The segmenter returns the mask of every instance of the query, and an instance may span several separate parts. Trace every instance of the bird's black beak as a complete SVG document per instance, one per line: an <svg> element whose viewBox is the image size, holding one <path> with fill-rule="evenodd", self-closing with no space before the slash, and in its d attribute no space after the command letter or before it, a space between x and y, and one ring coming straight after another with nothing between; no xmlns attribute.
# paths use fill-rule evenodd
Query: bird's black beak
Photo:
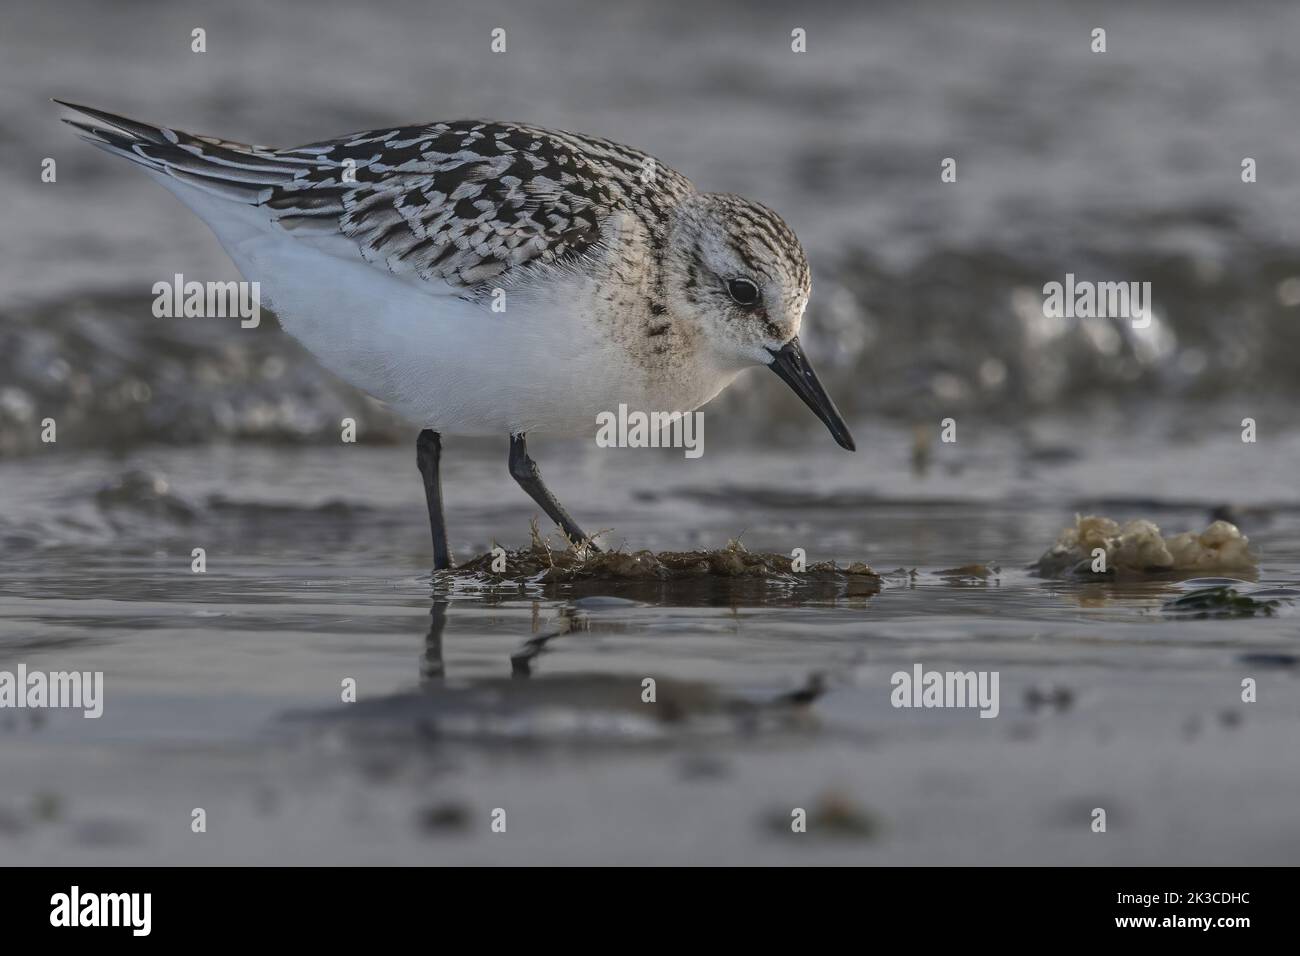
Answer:
<svg viewBox="0 0 1300 956"><path fill-rule="evenodd" d="M779 350L767 349L774 357L769 366L826 425L836 442L842 447L850 451L855 451L855 444L846 424L835 405L825 391L810 364L796 335Z"/></svg>

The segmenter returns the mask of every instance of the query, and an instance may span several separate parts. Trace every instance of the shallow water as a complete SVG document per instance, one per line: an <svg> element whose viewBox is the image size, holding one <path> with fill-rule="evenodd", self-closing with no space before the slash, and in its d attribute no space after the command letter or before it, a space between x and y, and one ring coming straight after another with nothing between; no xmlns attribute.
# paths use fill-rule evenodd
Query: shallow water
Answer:
<svg viewBox="0 0 1300 956"><path fill-rule="evenodd" d="M1300 498L1271 479L1300 465L1300 433L1258 446L1256 468L1232 465L1227 442L1188 441L1152 461L1140 433L1118 442L1061 420L1057 433L1091 449L1090 459L1041 462L1020 435L1000 431L935 451L927 475L912 472L908 431L862 425L857 457L822 442L769 454L759 481L752 449L720 446L692 463L663 454L551 443L535 450L549 480L588 522L630 548L719 547L738 534L752 550L806 548L810 560L867 560L885 575L880 593L863 595L748 583L583 590L432 584L414 452L359 447L287 451L247 446L145 450L127 459L48 456L0 465L0 510L5 546L0 566L0 668L104 670L105 717L10 711L3 715L0 840L6 862L657 862L1278 863L1294 861L1300 842L1291 799L1298 780L1296 619L1287 600L1274 617L1192 620L1161 612L1187 586L1172 580L1102 583L1038 579L1025 570L1079 509L1153 518L1169 531L1203 527L1210 511L1230 503L1263 562L1256 588L1300 584ZM492 544L526 545L532 506L508 479L497 443L450 444L446 492L454 551L463 558ZM894 709L889 677L918 663L936 669L999 671L1001 714L987 721L970 711ZM998 569L985 579L938 573L978 561ZM791 808L809 810L810 834L788 835ZM1088 831L1094 806L1108 807L1109 833ZM1257 679L1259 702L1241 704L1239 682ZM190 572L191 548L207 549L207 573ZM208 833L190 833L192 808L207 810ZM358 702L340 702L341 680L356 679ZM507 810L507 833L489 832L493 809ZM657 702L641 702L643 678L657 680Z"/></svg>

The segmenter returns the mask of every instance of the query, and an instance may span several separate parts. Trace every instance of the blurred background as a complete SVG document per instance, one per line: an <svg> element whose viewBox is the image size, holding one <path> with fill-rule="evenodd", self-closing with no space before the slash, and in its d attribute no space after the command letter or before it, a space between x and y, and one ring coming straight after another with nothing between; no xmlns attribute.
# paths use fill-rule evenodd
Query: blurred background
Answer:
<svg viewBox="0 0 1300 956"><path fill-rule="evenodd" d="M333 442L339 413L355 402L277 335L237 335L217 322L152 322L149 287L163 277L234 278L233 268L205 227L139 171L78 143L47 98L57 96L200 133L285 146L384 125L476 115L597 133L647 150L709 190L743 192L775 207L808 247L816 281L805 335L847 411L913 422L954 407L1007 418L1090 403L1197 406L1249 400L1260 418L1285 418L1300 386L1300 258L1296 257L1300 142L1293 114L1300 74L1291 46L1300 13L1291 3L1253 4L1248 16L1212 3L1131 5L1018 2L854 5L849 3L631 4L387 3L377 10L357 3L16 3L7 13L0 99L4 258L0 265L0 450L31 449L35 408L56 415L66 436L116 446L229 438ZM1081 279L1152 282L1156 316L1151 328L1136 333L1125 321L1043 319L1041 287L1072 272ZM722 410L761 409L764 415L725 416L727 429L798 408L779 391L744 381ZM407 441L406 432L372 410L362 441ZM507 53L488 52L492 27L507 29ZM58 161L57 186L39 181L43 157ZM190 52L190 30L207 30L208 53ZM957 183L940 183L940 161L957 160ZM807 53L791 53L790 30L807 30ZM1107 29L1107 52L1090 52L1093 27ZM1241 160L1256 159L1258 183L1242 183Z"/></svg>
<svg viewBox="0 0 1300 956"><path fill-rule="evenodd" d="M6 862L253 863L1282 863L1298 858L1294 586L1300 581L1300 431L1295 427L1300 365L1300 5L965 2L466 2L7 0L0 38L0 666L105 671L105 717L54 712L0 713L0 858ZM583 131L644 149L711 191L741 192L776 208L803 239L815 276L802 338L859 441L848 456L770 374L751 372L706 409L705 457L541 438L532 451L560 499L617 548L716 548L739 536L749 548L871 565L887 573L879 593L772 587L571 591L434 582L411 427L323 371L268 318L253 332L230 320L153 318L154 282L238 278L206 226L137 169L77 141L51 96L226 139L287 146L393 124L482 116ZM1226 516L1249 535L1262 567L1239 587L1273 590L1277 613L1203 618L1166 612L1180 581L1046 581L1025 570L1079 511L1153 520L1171 534ZM444 492L455 556L526 544L534 508L505 473L505 441L448 441ZM890 674L915 665L1001 672L1002 716L893 710ZM1044 318L1042 286L1070 273L1082 280L1151 282L1154 321ZM810 810L810 839L790 838L791 807ZM667 706L647 710L639 694L652 675ZM487 831L495 807L511 813L508 840ZM1110 836L1088 830L1095 806L1110 809ZM359 445L339 443L342 418L357 419ZM1257 705L1239 700L1244 676L1261 682ZM209 810L207 837L189 829L194 806ZM358 681L359 703L340 704L342 679ZM944 417L957 419L957 443L937 441ZM1241 442L1242 418L1257 421L1258 443ZM58 443L41 443L44 418L58 421ZM193 548L207 550L207 573L191 573ZM206 30L207 53L190 52L193 28ZM806 29L807 53L791 52L792 29ZM1242 183L1242 158L1256 160L1258 182ZM943 159L956 159L957 182L940 182ZM506 53L488 50L496 27L506 29ZM1091 52L1093 28L1106 29L1106 53Z"/></svg>

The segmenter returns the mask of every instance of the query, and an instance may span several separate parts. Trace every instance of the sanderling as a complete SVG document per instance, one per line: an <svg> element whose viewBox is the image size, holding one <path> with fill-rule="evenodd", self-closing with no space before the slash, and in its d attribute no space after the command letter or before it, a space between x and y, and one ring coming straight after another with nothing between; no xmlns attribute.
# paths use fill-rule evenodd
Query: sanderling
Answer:
<svg viewBox="0 0 1300 956"><path fill-rule="evenodd" d="M245 278L256 282L282 325L327 368L423 428L416 444L432 530L435 569L450 567L440 485L441 434L509 434L509 473L575 544L591 542L543 483L525 443L526 432L590 430L598 414L625 404L631 408L687 414L713 398L744 369L771 367L824 422L839 445L854 450L849 430L806 359L797 336L810 291L810 267L794 233L774 211L736 195L698 192L688 179L639 151L603 139L518 124L471 120L384 128L288 149L248 145L152 125L58 100L92 121L68 121L91 143L143 166L208 224Z"/></svg>

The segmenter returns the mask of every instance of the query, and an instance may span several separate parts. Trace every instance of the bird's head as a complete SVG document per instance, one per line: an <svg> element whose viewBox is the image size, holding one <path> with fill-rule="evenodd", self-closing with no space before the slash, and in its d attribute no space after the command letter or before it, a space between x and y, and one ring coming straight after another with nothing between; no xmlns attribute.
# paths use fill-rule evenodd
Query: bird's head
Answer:
<svg viewBox="0 0 1300 956"><path fill-rule="evenodd" d="M853 440L838 410L821 385L800 345L798 335L811 288L811 275L805 254L795 234L776 213L759 204L733 194L695 194L680 205L668 238L666 294L671 312L699 324L703 346L719 369L734 372L751 366L767 366L777 373L828 427L835 440L844 448L854 450Z"/></svg>

